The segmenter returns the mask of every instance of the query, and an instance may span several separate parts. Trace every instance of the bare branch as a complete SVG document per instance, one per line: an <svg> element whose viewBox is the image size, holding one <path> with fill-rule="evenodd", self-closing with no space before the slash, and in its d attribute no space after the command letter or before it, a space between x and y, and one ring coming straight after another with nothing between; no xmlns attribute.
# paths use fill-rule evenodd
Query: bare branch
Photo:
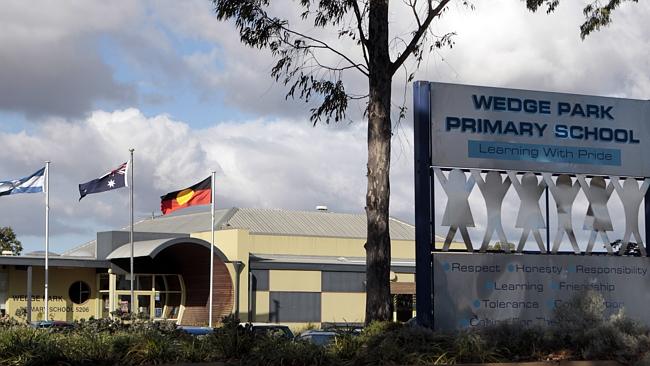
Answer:
<svg viewBox="0 0 650 366"><path fill-rule="evenodd" d="M417 0L411 0L413 1L408 1L407 4L411 9L417 22L418 28L420 28L422 24L418 13L417 10Z"/></svg>
<svg viewBox="0 0 650 366"><path fill-rule="evenodd" d="M358 4L356 0L351 0L352 3L357 23L357 26L361 43L361 45L363 52L364 59L367 65L369 65L369 60L367 54L367 39L363 31L363 17L362 13L359 8ZM364 12L365 14L365 7Z"/></svg>
<svg viewBox="0 0 650 366"><path fill-rule="evenodd" d="M320 67L327 70L334 71L342 71L352 69L357 69L360 67L366 67L365 65L356 63L357 64L351 64L347 66L342 67L338 67L330 66L323 64L319 61L317 56L312 51L312 49L330 49L325 45L309 45L293 44L283 39L281 39L282 44L294 49L299 50L304 50L309 53L316 64Z"/></svg>
<svg viewBox="0 0 650 366"><path fill-rule="evenodd" d="M435 17L439 16L442 11L449 2L451 0L441 0L435 8L432 7L432 0L429 1L427 16L423 23L419 26L405 50L399 56L395 62L391 62L389 72L392 77L396 71L414 51L417 47L422 37Z"/></svg>
<svg viewBox="0 0 650 366"><path fill-rule="evenodd" d="M302 38L307 39L321 46L317 46L321 48L327 49L341 57L347 61L351 65L356 69L366 76L369 76L368 69L366 65L359 64L354 62L347 56L341 52L335 49L329 45L325 42L314 38L299 32L292 30L288 28L283 25L280 25L281 29L289 33ZM316 47L315 45L311 47ZM294 47L293 45L290 46Z"/></svg>

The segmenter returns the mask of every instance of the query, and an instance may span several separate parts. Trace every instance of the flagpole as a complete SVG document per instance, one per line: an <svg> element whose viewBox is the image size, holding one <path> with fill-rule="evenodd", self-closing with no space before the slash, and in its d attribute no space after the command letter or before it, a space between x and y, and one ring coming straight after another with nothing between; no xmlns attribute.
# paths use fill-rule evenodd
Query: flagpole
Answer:
<svg viewBox="0 0 650 366"><path fill-rule="evenodd" d="M130 284L131 316L135 315L136 310L135 306L134 287L134 219L134 179L133 181L134 173L133 174L134 167L133 162L134 148L129 148L130 154L130 195Z"/></svg>
<svg viewBox="0 0 650 366"><path fill-rule="evenodd" d="M213 318L213 292L214 258L215 236L215 182L216 172L212 170L211 185L211 240L210 261L209 302L209 327L212 328Z"/></svg>
<svg viewBox="0 0 650 366"><path fill-rule="evenodd" d="M49 276L49 171L50 161L46 161L45 178L45 256L44 279L44 309L45 321L49 320L49 298L48 294Z"/></svg>

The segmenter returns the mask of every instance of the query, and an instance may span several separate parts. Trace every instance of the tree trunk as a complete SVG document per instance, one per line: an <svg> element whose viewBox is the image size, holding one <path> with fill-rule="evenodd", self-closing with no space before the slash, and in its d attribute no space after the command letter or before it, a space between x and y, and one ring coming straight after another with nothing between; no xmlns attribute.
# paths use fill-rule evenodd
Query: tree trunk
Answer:
<svg viewBox="0 0 650 366"><path fill-rule="evenodd" d="M367 217L366 267L366 325L372 321L390 320L392 318L390 288L389 282L391 253L389 227L389 210L390 188L389 178L391 145L391 129L390 110L391 90L390 59L388 45L388 0L370 0L368 33L369 73L368 136L368 149L366 211Z"/></svg>

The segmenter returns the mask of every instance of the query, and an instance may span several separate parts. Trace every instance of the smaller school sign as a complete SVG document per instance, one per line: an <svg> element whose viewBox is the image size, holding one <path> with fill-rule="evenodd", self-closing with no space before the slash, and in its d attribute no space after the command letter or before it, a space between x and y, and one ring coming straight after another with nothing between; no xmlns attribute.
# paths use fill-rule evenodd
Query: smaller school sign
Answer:
<svg viewBox="0 0 650 366"><path fill-rule="evenodd" d="M446 253L435 253L434 258L434 306L435 328L444 330L477 328L494 325L505 322L526 325L550 325L553 320L552 314L555 307L564 302L587 291L594 291L602 295L607 315L623 310L626 315L650 326L650 316L647 305L650 301L650 284L649 261L642 257L565 256Z"/></svg>
<svg viewBox="0 0 650 366"><path fill-rule="evenodd" d="M650 133L650 105L647 101L593 96L450 84L432 82L430 103L432 155L434 166L562 173L650 177L650 159L639 159L644 156L650 156L650 141L643 141Z"/></svg>

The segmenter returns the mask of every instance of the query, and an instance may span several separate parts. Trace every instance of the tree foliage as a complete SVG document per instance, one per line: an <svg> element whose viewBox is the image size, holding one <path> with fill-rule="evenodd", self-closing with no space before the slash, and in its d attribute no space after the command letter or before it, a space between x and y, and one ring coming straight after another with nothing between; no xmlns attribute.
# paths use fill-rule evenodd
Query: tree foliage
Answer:
<svg viewBox="0 0 650 366"><path fill-rule="evenodd" d="M583 39L594 31L598 30L602 27L609 25L612 21L611 15L613 11L626 1L638 3L638 0L607 0L603 6L599 1L596 0L586 5L583 10L586 20L580 27L580 37ZM527 6L531 11L537 11L540 7L545 6L547 13L551 13L559 6L560 0L526 0Z"/></svg>
<svg viewBox="0 0 650 366"><path fill-rule="evenodd" d="M6 251L10 250L15 255L19 255L22 251L22 246L21 242L17 239L15 234L11 227L2 227L0 230L0 251Z"/></svg>
<svg viewBox="0 0 650 366"><path fill-rule="evenodd" d="M305 31L299 31L299 26L292 24L289 19L270 14L275 3L269 0L213 0L218 20L232 20L239 31L241 43L256 48L266 48L271 51L275 63L271 70L271 75L275 80L288 86L287 98L297 97L307 102L317 99L318 105L311 109L310 121L315 124L321 120L327 123L345 120L349 100L366 100L370 93L356 94L347 92L343 78L347 71L353 71L369 78L371 65L369 58L370 49L368 24L371 1L339 0L298 0L286 3L297 9L300 21L317 30L331 27L340 41L356 45L358 49L351 52L340 44L332 44ZM434 19L441 15L449 0L437 1L406 0L405 4L411 9L417 26L409 40L396 39L392 42L403 46L392 49L395 56L385 72L392 76L411 55L418 62L433 49L452 45L452 33L437 35L429 31L429 26ZM408 79L414 78L412 72Z"/></svg>

